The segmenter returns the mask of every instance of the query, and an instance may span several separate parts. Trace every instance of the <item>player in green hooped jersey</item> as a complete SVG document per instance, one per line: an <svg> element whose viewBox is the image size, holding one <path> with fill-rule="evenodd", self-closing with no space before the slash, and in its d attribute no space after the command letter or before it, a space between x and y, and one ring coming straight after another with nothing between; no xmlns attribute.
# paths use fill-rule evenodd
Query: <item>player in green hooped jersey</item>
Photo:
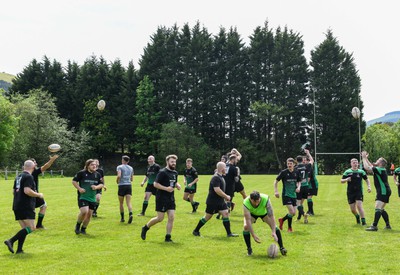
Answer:
<svg viewBox="0 0 400 275"><path fill-rule="evenodd" d="M261 194L257 191L253 191L249 196L245 198L243 202L244 224L244 228L243 235L247 248L247 253L249 256L253 253L251 245L251 241L250 234L256 242L259 243L261 242L259 238L255 233L252 224L256 222L258 218L259 218L270 226L274 240L278 242L280 249L282 255L286 255L287 251L284 247L281 233L279 229L277 228L273 211L272 205L268 195L264 194Z"/></svg>
<svg viewBox="0 0 400 275"><path fill-rule="evenodd" d="M359 168L359 163L357 159L354 158L350 160L351 168L346 170L343 175L341 181L342 184L347 183L347 197L351 212L353 213L356 218L357 225L358 224L362 223L362 225L366 225L364 209L363 208L363 193L362 182L363 178L366 181L368 189L367 190L369 194L371 191L371 187L370 182L365 171L360 169Z"/></svg>
<svg viewBox="0 0 400 275"><path fill-rule="evenodd" d="M400 167L399 167L395 169L393 174L393 178L396 185L398 189L398 195L400 198Z"/></svg>

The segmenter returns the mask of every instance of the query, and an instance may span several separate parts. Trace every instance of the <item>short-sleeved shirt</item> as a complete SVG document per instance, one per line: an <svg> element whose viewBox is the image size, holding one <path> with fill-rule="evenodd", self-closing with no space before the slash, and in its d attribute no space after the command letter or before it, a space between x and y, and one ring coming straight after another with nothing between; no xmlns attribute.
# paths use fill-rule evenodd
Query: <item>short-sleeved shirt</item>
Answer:
<svg viewBox="0 0 400 275"><path fill-rule="evenodd" d="M122 164L118 166L117 167L117 172L120 171L121 171L121 177L118 183L119 186L126 185L131 185L131 178L134 172L132 167L130 165L126 164Z"/></svg>
<svg viewBox="0 0 400 275"><path fill-rule="evenodd" d="M189 168L191 169L185 169L184 174L186 181L187 184L189 184L193 182L198 176L197 170L193 167ZM191 186L192 187L186 186L186 189L191 190L195 190L196 188L197 183L196 183Z"/></svg>
<svg viewBox="0 0 400 275"><path fill-rule="evenodd" d="M153 185L151 184L153 184L155 180L157 175L159 172L161 168L157 163L152 164L154 165L149 166L146 173L146 177L148 178L147 184Z"/></svg>
<svg viewBox="0 0 400 275"><path fill-rule="evenodd" d="M251 204L250 197L251 196L246 197L243 202L243 205L249 210L250 214L254 215L255 216L264 216L268 214L267 205L269 198L269 196L265 194L260 194L260 200L261 198L259 205L256 207L255 207Z"/></svg>
<svg viewBox="0 0 400 275"><path fill-rule="evenodd" d="M175 188L176 184L178 181L178 172L174 170L170 170L167 168L162 168L157 175L155 181L156 182L161 185L167 187L171 186L171 187ZM158 189L157 188L156 199L157 200L158 200L166 202L174 202L175 200L174 195L174 191L170 192L164 190Z"/></svg>
<svg viewBox="0 0 400 275"><path fill-rule="evenodd" d="M303 163L299 163L295 168L299 173L301 178L301 186L308 186L308 181L311 175L312 171L312 165L308 163L308 164Z"/></svg>
<svg viewBox="0 0 400 275"><path fill-rule="evenodd" d="M372 170L373 170L374 178L374 185L376 189L377 194L383 195L387 195L391 194L391 190L389 185L388 183L388 179L387 172L385 168L377 167L373 167Z"/></svg>
<svg viewBox="0 0 400 275"><path fill-rule="evenodd" d="M224 199L215 192L214 188L218 187L223 191L225 192L226 186L225 180L223 176L216 173L215 173L211 179L210 182L209 188L209 192L206 200L206 204L212 204L217 205L225 203Z"/></svg>
<svg viewBox="0 0 400 275"><path fill-rule="evenodd" d="M73 177L73 181L78 182L80 187L86 190L85 191L84 193L79 193L79 199L81 200L85 200L91 202L96 202L96 196L97 190L92 190L91 185L97 185L102 184L101 179L101 175L96 170L92 173L86 170L81 170Z"/></svg>
<svg viewBox="0 0 400 275"><path fill-rule="evenodd" d="M236 166L228 163L226 166L226 173L224 177L225 183L225 193L231 196L233 196L235 189L235 179L238 175L238 171Z"/></svg>
<svg viewBox="0 0 400 275"><path fill-rule="evenodd" d="M35 168L31 175L32 175L36 186L36 191L39 192L39 181L38 177L42 172L42 170L40 166L39 168Z"/></svg>
<svg viewBox="0 0 400 275"><path fill-rule="evenodd" d="M293 198L297 198L296 191L297 186L297 182L301 182L301 177L298 171L297 170L293 170L293 172L290 172L289 169L285 169L280 172L276 179L278 181L282 180L283 184L283 186L282 195L288 197Z"/></svg>
<svg viewBox="0 0 400 275"><path fill-rule="evenodd" d="M394 172L394 173L397 177L397 180L400 184L400 167L399 167L395 169Z"/></svg>
<svg viewBox="0 0 400 275"><path fill-rule="evenodd" d="M344 172L342 179L347 179L345 178L351 177L351 181L347 183L347 193L349 194L362 193L363 190L362 185L362 179L367 180L367 175L365 171L360 169L355 170L349 169Z"/></svg>
<svg viewBox="0 0 400 275"><path fill-rule="evenodd" d="M13 209L14 211L29 210L33 210L35 209L36 199L35 197L31 197L25 194L24 189L26 187L28 187L32 189L32 190L36 190L36 188L33 176L29 173L25 171L24 171L16 177L13 188L14 190Z"/></svg>

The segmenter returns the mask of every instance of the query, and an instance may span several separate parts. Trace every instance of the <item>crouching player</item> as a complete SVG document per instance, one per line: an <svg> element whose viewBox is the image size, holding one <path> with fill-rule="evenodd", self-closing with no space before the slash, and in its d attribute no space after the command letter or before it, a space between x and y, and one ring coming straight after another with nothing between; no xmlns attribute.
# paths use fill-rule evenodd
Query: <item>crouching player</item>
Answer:
<svg viewBox="0 0 400 275"><path fill-rule="evenodd" d="M258 191L254 191L243 201L244 223L244 228L243 235L247 248L247 253L249 256L253 253L251 245L251 241L250 234L256 242L259 243L261 242L259 238L255 233L252 224L256 222L258 218L261 218L263 222L267 223L270 226L274 240L278 242L280 249L282 255L286 255L287 251L284 247L281 233L279 229L277 228L274 215L272 206L268 195L264 194L260 194Z"/></svg>

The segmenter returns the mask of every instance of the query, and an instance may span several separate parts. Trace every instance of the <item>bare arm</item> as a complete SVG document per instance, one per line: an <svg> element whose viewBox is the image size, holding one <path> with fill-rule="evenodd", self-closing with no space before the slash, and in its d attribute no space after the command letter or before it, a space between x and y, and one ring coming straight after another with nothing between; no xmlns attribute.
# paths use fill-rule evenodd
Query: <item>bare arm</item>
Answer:
<svg viewBox="0 0 400 275"><path fill-rule="evenodd" d="M148 178L149 177L145 176L141 184L141 187L143 187L146 182L147 182Z"/></svg>
<svg viewBox="0 0 400 275"><path fill-rule="evenodd" d="M74 181L72 181L73 186L80 192L78 193L84 193L86 190L85 189L80 187L78 182Z"/></svg>
<svg viewBox="0 0 400 275"><path fill-rule="evenodd" d="M369 160L368 159L368 153L364 151L362 153L362 159L364 167L367 171L371 173L372 171L373 166Z"/></svg>
<svg viewBox="0 0 400 275"><path fill-rule="evenodd" d="M368 188L367 191L369 194L371 191L371 186L369 178L366 179L367 187Z"/></svg>
<svg viewBox="0 0 400 275"><path fill-rule="evenodd" d="M29 187L24 187L24 193L29 196L32 197L34 197L43 198L43 194L41 193L36 192L34 191Z"/></svg>
<svg viewBox="0 0 400 275"><path fill-rule="evenodd" d="M58 155L54 155L50 157L49 161L42 166L41 169L42 172L46 171L49 167L50 168L53 163L59 156Z"/></svg>
<svg viewBox="0 0 400 275"><path fill-rule="evenodd" d="M239 161L240 161L242 157L241 153L235 148L234 147L231 151L231 153L232 153L236 154L238 162Z"/></svg>
<svg viewBox="0 0 400 275"><path fill-rule="evenodd" d="M396 185L397 186L399 186L399 183L397 179L397 176L394 172L393 176L394 182Z"/></svg>
<svg viewBox="0 0 400 275"><path fill-rule="evenodd" d="M350 182L351 181L351 177L349 177L345 178L343 179L342 177L341 182L342 183Z"/></svg>
<svg viewBox="0 0 400 275"><path fill-rule="evenodd" d="M267 209L268 213L266 217L268 225L270 226L272 234L271 234L275 241L279 241L278 240L276 233L276 224L273 210L271 201L269 200L268 199L267 205Z"/></svg>
<svg viewBox="0 0 400 275"><path fill-rule="evenodd" d="M116 183L119 184L121 177L121 171L119 171L121 170L117 171L117 174Z"/></svg>
<svg viewBox="0 0 400 275"><path fill-rule="evenodd" d="M306 149L304 150L306 154L310 161L310 164L313 165L314 164L314 160L308 149Z"/></svg>
<svg viewBox="0 0 400 275"><path fill-rule="evenodd" d="M274 187L275 197L278 198L279 198L278 184L278 180L275 180L274 183Z"/></svg>
<svg viewBox="0 0 400 275"><path fill-rule="evenodd" d="M169 192L171 192L175 189L174 188L170 186L166 187L157 182L154 182L154 186L155 188Z"/></svg>
<svg viewBox="0 0 400 275"><path fill-rule="evenodd" d="M260 241L259 237L255 234L252 224L252 220L250 212L245 206L243 206L243 210L244 216L245 224L247 228L247 231L250 232L251 235L255 241L259 243Z"/></svg>
<svg viewBox="0 0 400 275"><path fill-rule="evenodd" d="M231 197L225 193L224 193L220 187L214 187L214 191L221 197L228 201L232 198Z"/></svg>

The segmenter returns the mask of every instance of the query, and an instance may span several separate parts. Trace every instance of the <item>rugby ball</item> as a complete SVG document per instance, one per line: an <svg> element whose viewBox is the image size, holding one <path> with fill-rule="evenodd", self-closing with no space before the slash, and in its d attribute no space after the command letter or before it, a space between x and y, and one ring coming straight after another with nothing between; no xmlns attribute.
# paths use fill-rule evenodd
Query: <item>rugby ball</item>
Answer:
<svg viewBox="0 0 400 275"><path fill-rule="evenodd" d="M270 258L276 258L278 255L279 249L277 245L273 243L273 244L270 245L267 250L267 256Z"/></svg>
<svg viewBox="0 0 400 275"><path fill-rule="evenodd" d="M351 112L352 116L356 119L359 119L360 117L360 111L358 107L353 107Z"/></svg>
<svg viewBox="0 0 400 275"><path fill-rule="evenodd" d="M97 107L100 111L101 111L105 109L106 103L104 100L100 100L99 102L98 100Z"/></svg>
<svg viewBox="0 0 400 275"><path fill-rule="evenodd" d="M59 144L52 144L48 146L48 150L52 153L54 153L60 151L61 147Z"/></svg>

